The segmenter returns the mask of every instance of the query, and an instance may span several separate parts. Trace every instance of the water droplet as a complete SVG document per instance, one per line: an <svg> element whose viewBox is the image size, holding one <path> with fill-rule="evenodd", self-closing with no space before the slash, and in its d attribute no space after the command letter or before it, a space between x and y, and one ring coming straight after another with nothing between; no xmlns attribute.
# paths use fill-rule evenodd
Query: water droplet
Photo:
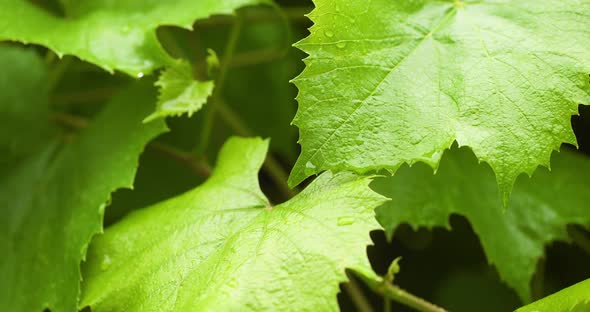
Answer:
<svg viewBox="0 0 590 312"><path fill-rule="evenodd" d="M144 75L145 74L141 72L137 74L138 79L139 78L142 78Z"/></svg>
<svg viewBox="0 0 590 312"><path fill-rule="evenodd" d="M336 44L337 48L340 48L341 49L346 47L346 43L344 42L339 42Z"/></svg>
<svg viewBox="0 0 590 312"><path fill-rule="evenodd" d="M337 225L340 226L344 226L353 224L355 220L354 217L350 216L342 216L337 219Z"/></svg>
<svg viewBox="0 0 590 312"><path fill-rule="evenodd" d="M329 37L330 38L334 36L334 33L331 31L328 30L324 32L326 37Z"/></svg>
<svg viewBox="0 0 590 312"><path fill-rule="evenodd" d="M316 166L312 163L309 160L305 165L304 173L310 175L317 173L316 172Z"/></svg>
<svg viewBox="0 0 590 312"><path fill-rule="evenodd" d="M111 260L110 256L106 255L105 255L102 262L100 266L101 270L106 271L109 267L110 266L112 261Z"/></svg>

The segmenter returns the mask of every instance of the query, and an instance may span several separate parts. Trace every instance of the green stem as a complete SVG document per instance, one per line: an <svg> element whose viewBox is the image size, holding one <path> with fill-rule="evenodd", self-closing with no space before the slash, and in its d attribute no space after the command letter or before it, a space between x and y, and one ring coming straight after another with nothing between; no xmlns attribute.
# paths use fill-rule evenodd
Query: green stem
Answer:
<svg viewBox="0 0 590 312"><path fill-rule="evenodd" d="M393 311L391 309L391 300L388 298L385 297L383 298L384 302L384 312L389 312Z"/></svg>
<svg viewBox="0 0 590 312"><path fill-rule="evenodd" d="M151 150L158 152L171 158L187 166L195 173L200 176L205 178L209 177L212 171L211 167L205 162L194 158L191 153L185 152L175 147L158 142L152 141L146 146ZM87 128L90 123L86 118L65 113L55 113L51 115L55 121L65 126L78 130Z"/></svg>
<svg viewBox="0 0 590 312"><path fill-rule="evenodd" d="M87 119L82 117L69 114L60 112L56 112L51 115L51 118L60 124L76 129L83 129L88 127L89 123Z"/></svg>
<svg viewBox="0 0 590 312"><path fill-rule="evenodd" d="M216 101L215 105L217 108L217 112L227 125L240 136L252 136L253 132L249 128L241 119L238 114L233 111L225 102L222 98L217 98L212 100Z"/></svg>
<svg viewBox="0 0 590 312"><path fill-rule="evenodd" d="M231 60L235 51L240 34L242 25L242 22L239 16L236 19L231 31L229 39L225 49L224 55L222 59L218 75L215 81L215 88L209 102L207 109L200 137L200 140L196 150L197 154L204 154L209 142L211 133L213 126L214 118L216 107L216 99L220 97L222 93L226 75L228 71Z"/></svg>
<svg viewBox="0 0 590 312"><path fill-rule="evenodd" d="M188 153L171 146L159 142L153 141L148 146L150 149L160 153L187 165L193 172L204 178L210 177L212 170L208 164L203 161L199 161L193 157L191 153Z"/></svg>
<svg viewBox="0 0 590 312"><path fill-rule="evenodd" d="M353 302L355 306L357 311L362 312L373 312L373 308L365 296L362 290L356 281L354 277L349 276L349 282L342 285L349 295Z"/></svg>
<svg viewBox="0 0 590 312"><path fill-rule="evenodd" d="M433 304L406 291L402 289L397 286L391 284L385 283L380 289L383 296L415 309L415 310L423 312L446 312L446 310Z"/></svg>
<svg viewBox="0 0 590 312"><path fill-rule="evenodd" d="M358 272L354 273L370 287L374 292L379 294L384 297L405 305L421 312L447 312L447 310L437 306L404 290L399 287L388 282L382 279L376 280L374 278L370 278Z"/></svg>
<svg viewBox="0 0 590 312"><path fill-rule="evenodd" d="M59 61L50 71L46 80L47 90L51 93L57 86L64 74L67 68L71 64L72 58L66 56Z"/></svg>
<svg viewBox="0 0 590 312"><path fill-rule="evenodd" d="M288 179L288 175L280 164L278 160L269 153L264 163L263 168L268 174L284 197L288 199L294 196L297 193L289 188L286 182ZM217 112L227 125L240 136L252 136L253 132L249 128L233 110L220 98L214 99Z"/></svg>
<svg viewBox="0 0 590 312"><path fill-rule="evenodd" d="M235 56L231 63L232 68L248 66L272 62L278 60L282 59L288 53L288 49L266 48L268 49L262 49L240 53Z"/></svg>
<svg viewBox="0 0 590 312"><path fill-rule="evenodd" d="M63 94L55 94L50 96L50 104L58 106L65 106L77 104L84 104L103 101L109 99L115 94L117 90L115 88L106 87L90 90L85 90L79 91Z"/></svg>

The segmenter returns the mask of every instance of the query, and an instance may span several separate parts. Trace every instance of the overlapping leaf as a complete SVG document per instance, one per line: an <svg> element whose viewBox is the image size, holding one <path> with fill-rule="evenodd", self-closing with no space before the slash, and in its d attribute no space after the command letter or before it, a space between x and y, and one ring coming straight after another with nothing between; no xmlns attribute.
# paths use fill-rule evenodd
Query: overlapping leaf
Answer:
<svg viewBox="0 0 590 312"><path fill-rule="evenodd" d="M504 211L496 186L493 173L488 166L478 164L472 153L466 148L452 150L444 156L436 175L425 165L419 164L411 168L403 167L392 177L375 181L373 188L383 195L392 198L391 202L377 209L377 218L390 234L400 223L407 223L415 227L449 226L448 219L452 213L466 216L479 238L489 261L496 266L502 279L517 291L523 301L529 301L531 297L529 283L536 267L537 260L544 255L544 245L555 240L568 240L566 225L572 223L590 226L590 194L586 191L590 182L590 161L586 157L566 150L555 155L552 162L552 170L538 170L531 179L522 176L515 185L509 207Z"/></svg>
<svg viewBox="0 0 590 312"><path fill-rule="evenodd" d="M147 122L160 118L168 116L178 116L186 113L190 116L202 108L213 91L215 83L211 80L203 81L196 80L193 76L191 64L184 60L180 60L163 71L156 84L160 89L156 111L144 120Z"/></svg>
<svg viewBox="0 0 590 312"><path fill-rule="evenodd" d="M268 2L264 0L204 0L196 1L186 0L164 1L155 0L109 1L105 0L95 1L62 1L65 17L55 16L35 5L32 1L20 0L0 0L0 40L15 40L20 42L41 44L50 48L59 54L70 54L97 65L109 71L120 70L134 76L142 76L161 66L168 64L170 58L162 48L156 37L156 28L161 25L173 25L191 29L194 20L206 18L213 14L231 14L236 9L242 6Z"/></svg>
<svg viewBox="0 0 590 312"><path fill-rule="evenodd" d="M590 32L587 27L590 16L590 2L577 0L519 1L499 0L445 1L423 0L412 1L400 0L351 1L343 0L315 0L316 8L309 16L316 23L311 29L311 35L297 45L311 56L306 59L307 69L294 81L300 90L299 98L300 107L294 122L300 129L301 155L291 175L290 184L295 185L307 177L327 169L365 171L382 168L394 170L404 163L424 162L435 168L444 150L456 141L462 146L470 146L479 159L490 164L496 175L505 204L516 176L524 172L531 174L538 165L548 165L551 153L564 142L576 143L570 124L571 115L576 114L578 103L590 103L588 76L590 72Z"/></svg>
<svg viewBox="0 0 590 312"><path fill-rule="evenodd" d="M8 79L0 80L0 115L14 121L0 124L2 135L0 142L7 153L3 154L3 169L0 175L0 247L3 255L0 259L0 311L41 311L47 308L57 311L76 311L80 277L79 265L92 235L100 231L104 206L113 190L123 187L131 187L137 164L137 159L147 141L165 129L162 121L143 126L141 120L149 110L152 92L146 92L146 88L138 88L121 96L110 104L93 122L89 128L74 136L58 136L59 130L50 120L43 64L33 52L4 46L0 51L0 66ZM5 146L7 133L13 137ZM21 121L20 128L13 126Z"/></svg>
<svg viewBox="0 0 590 312"><path fill-rule="evenodd" d="M550 296L518 309L517 312L583 312L590 311L590 279L589 279L562 290Z"/></svg>
<svg viewBox="0 0 590 312"><path fill-rule="evenodd" d="M268 140L231 138L221 150L217 167L208 181L191 191L135 213L106 230L104 235L96 237L88 252L88 261L85 265L82 306L91 306L93 311L266 311L277 310L300 311L334 311L338 309L336 298L338 283L347 280L343 269L350 268L372 275L364 247L370 242L368 232L378 227L372 210L385 199L368 188L369 179L346 173L334 175L325 172L304 191L286 203L271 207L258 186L257 173L265 157Z"/></svg>

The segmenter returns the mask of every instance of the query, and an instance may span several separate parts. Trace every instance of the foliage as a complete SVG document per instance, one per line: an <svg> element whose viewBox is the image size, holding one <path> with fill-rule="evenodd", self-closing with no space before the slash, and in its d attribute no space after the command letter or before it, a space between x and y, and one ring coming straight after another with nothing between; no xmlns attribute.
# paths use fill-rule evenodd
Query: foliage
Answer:
<svg viewBox="0 0 590 312"><path fill-rule="evenodd" d="M3 97L0 101L3 111L13 111L11 118L17 121L25 120L37 126L20 136L9 128L2 129L2 133L12 133L13 139L20 140L19 144L36 147L25 154L19 154L6 162L0 182L0 207L2 214L0 249L10 251L10 257L3 257L0 261L0 271L3 277L0 299L4 311L39 311L46 307L59 311L75 310L80 278L79 263L84 257L87 246L92 236L101 231L103 211L112 191L122 187L131 187L137 164L137 158L149 140L166 129L162 121L144 127L140 122L147 112L146 106L126 105L130 99L151 101L153 94L138 86L115 98L95 120L91 127L75 135L64 133L48 124L47 92L35 93L45 89L43 76L45 72L42 62L30 51L14 48L2 47L0 54L4 71L11 77L23 76L11 81L5 81L0 87ZM44 143L38 143L35 139L41 137L48 137ZM49 137L48 131L56 133ZM10 110L17 106L18 111ZM38 107L43 114L36 112ZM33 115L38 119L30 120Z"/></svg>
<svg viewBox="0 0 590 312"><path fill-rule="evenodd" d="M531 297L529 285L539 259L544 255L544 245L555 240L567 240L566 224L580 224L590 226L590 217L587 204L590 200L590 195L585 191L590 182L590 163L587 158L566 150L553 156L551 172L539 169L530 179L523 177L517 181L508 207L503 211L492 171L485 166L478 164L472 153L465 148L451 150L444 155L436 175L425 165L401 168L394 176L374 181L373 188L378 192L394 200L377 209L377 218L390 235L399 224L404 223L431 228L435 226L449 227L448 220L451 214L459 214L467 217L480 239L489 262L497 267L502 279L515 289L526 303Z"/></svg>
<svg viewBox="0 0 590 312"><path fill-rule="evenodd" d="M576 114L578 103L590 103L590 90L587 80L590 64L585 46L590 45L590 33L579 30L586 27L590 11L590 3L586 1L396 1L384 0L372 1L370 6L363 2L318 0L310 17L315 23L308 38L296 45L310 54L305 71L295 81L301 92L298 98L301 105L294 122L300 128L302 153L293 170L289 183L295 185L311 175L327 169L365 171L384 168L394 171L403 163L425 162L435 169L443 153L456 140L460 146L470 146L478 158L490 164L496 175L501 193L506 204L512 186L518 175L525 172L531 175L538 165L549 166L550 154L564 142L575 144L575 137L570 127L570 116ZM336 105L340 108L336 111L329 109ZM325 14L334 10L339 14Z"/></svg>
<svg viewBox="0 0 590 312"><path fill-rule="evenodd" d="M61 2L63 12L66 17L55 16L28 1L16 0L1 0L0 8L0 39L40 44L47 46L60 55L69 54L98 65L108 71L121 70L133 76L142 77L155 69L168 64L171 60L158 41L155 31L159 25L175 25L189 29L195 20L205 18L213 14L229 14L241 6L263 2L255 0L238 0L224 1L210 0L197 2L188 0L164 2L160 1L110 1L106 0L86 2L63 0Z"/></svg>
<svg viewBox="0 0 590 312"><path fill-rule="evenodd" d="M588 311L590 308L590 298L588 295L590 292L590 280L586 280L540 300L530 304L517 310L517 312L532 312L536 311L541 312L557 311L570 312L579 312Z"/></svg>
<svg viewBox="0 0 590 312"><path fill-rule="evenodd" d="M589 194L590 160L569 145L585 147L590 123L576 116L580 104L590 104L589 0L508 1L504 0L374 0L370 1L314 0L315 7L296 8L282 0L126 1L0 0L0 83L0 250L0 311L157 311L262 310L333 311L353 305L359 310L392 309L391 300L421 311L446 311L425 299L458 302L453 295L485 285L479 292L494 298L494 290L527 304L590 276ZM583 311L590 303L587 280L525 307L518 311ZM418 256L433 247L450 256L463 270L432 256L421 263ZM456 241L439 244L440 227L468 234ZM462 261L471 252L458 246L477 234L477 260ZM562 242L573 243L576 255L552 251ZM467 229L450 228L452 215L464 216ZM515 306L508 301L485 306L491 310ZM427 267L441 268L441 275L425 276ZM554 261L555 254L567 257L567 267ZM290 119L299 131L299 152ZM390 244L378 239L384 229ZM424 300L401 288L405 285Z"/></svg>
<svg viewBox="0 0 590 312"><path fill-rule="evenodd" d="M187 61L179 61L167 68L161 75L156 84L161 88L161 92L158 98L157 110L146 118L144 121L148 122L160 117L173 116L178 116L186 113L190 116L194 113L201 109L206 102L208 97L212 95L214 85L213 81L200 81L194 78L191 66Z"/></svg>
<svg viewBox="0 0 590 312"><path fill-rule="evenodd" d="M338 283L345 280L344 269L348 267L361 271L372 271L362 250L369 243L368 231L378 228L373 209L385 200L368 188L369 178L360 178L351 174L324 174L290 201L273 207L258 188L257 173L264 159L268 143L259 139L245 139L231 138L221 150L217 167L207 182L189 192L137 212L111 228L95 241L88 253L82 306L90 305L94 311L173 311L250 310L254 311L273 310L287 302L286 310L338 310L335 298ZM144 259L136 262L128 259ZM322 240L315 239L322 234Z"/></svg>

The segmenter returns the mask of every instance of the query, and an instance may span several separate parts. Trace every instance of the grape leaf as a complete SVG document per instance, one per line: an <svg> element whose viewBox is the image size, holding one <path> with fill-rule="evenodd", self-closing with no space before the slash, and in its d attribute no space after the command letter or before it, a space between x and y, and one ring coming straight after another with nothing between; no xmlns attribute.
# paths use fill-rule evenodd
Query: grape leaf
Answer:
<svg viewBox="0 0 590 312"><path fill-rule="evenodd" d="M156 84L160 89L156 111L149 116L145 118L144 122L148 122L160 118L168 116L179 116L186 113L190 116L202 108L213 91L214 87L214 83L212 80L204 81L197 80L193 77L192 68L189 62L185 60L178 60L175 64L165 69L160 76Z"/></svg>
<svg viewBox="0 0 590 312"><path fill-rule="evenodd" d="M290 185L296 185L309 176L328 169L363 172L383 168L394 171L403 163L424 162L436 168L442 154L456 140L460 146L471 146L479 160L487 162L494 170L503 199L507 203L512 186L518 175L524 172L530 174L540 165L548 166L552 150L558 149L563 142L575 144L575 137L570 125L570 117L577 112L578 103L590 103L588 76L590 72L590 33L586 28L590 16L590 2L577 0L520 1L498 0L445 1L423 0L413 1L393 0L356 1L334 0L315 0L316 8L309 16L315 24L311 29L311 35L296 45L308 54L305 71L294 81L300 91L298 98L300 106L293 123L299 127L302 152L291 174Z"/></svg>
<svg viewBox="0 0 590 312"><path fill-rule="evenodd" d="M270 152L286 163L293 163L300 152L296 142L297 130L289 124L296 112L297 104L294 98L298 90L288 82L304 68L301 59L305 56L302 52L291 47L293 39L307 36L307 30L287 25L273 23L242 23L232 60L219 95L227 106L240 117L249 130L240 134L246 136L247 132L271 139ZM196 23L194 32L187 37L188 42L183 44L188 55L203 55L203 47L208 47L224 55L232 25L212 28L205 23ZM226 125L227 114L219 114L221 121L214 123L207 153L212 160L227 138L236 134ZM280 16L276 7L265 6L243 8L239 13L242 20L250 20L265 16L276 16L278 23ZM201 132L201 128L194 127L193 133ZM187 44L198 39L199 45ZM194 145L194 137L189 140ZM198 123L200 119L194 120Z"/></svg>
<svg viewBox="0 0 590 312"><path fill-rule="evenodd" d="M0 248L3 252L0 262L0 289L0 311L41 311L47 308L53 311L76 311L79 292L80 272L79 266L91 237L101 231L102 216L105 204L112 190L123 187L131 187L139 155L147 141L165 129L162 121L142 126L141 119L150 105L124 105L130 102L139 103L151 100L152 93L140 88L119 96L94 120L89 128L74 136L54 136L43 142L34 139L33 132L27 132L24 136L10 128L12 124L0 124L3 133L8 133L23 140L22 144L32 144L28 153L19 152L0 175ZM58 127L47 125L50 117L41 78L45 71L40 60L30 51L23 51L18 58L17 49L3 47L0 51L0 64L5 75L19 79L0 81L0 112L4 112L7 107L19 107L19 114L12 114L18 120L30 122L31 129L42 131L47 127L56 133ZM45 133L37 132L38 137L46 137ZM36 90L41 95L30 95ZM37 128L36 124L43 124L43 128ZM25 76L30 73L29 81Z"/></svg>
<svg viewBox="0 0 590 312"><path fill-rule="evenodd" d="M56 133L56 129L49 119L49 107L46 102L48 95L46 83L47 71L42 61L33 51L15 47L0 46L0 66L4 72L0 77L0 127L9 131L0 131L0 157L4 158L10 155L17 158L30 153L40 144L53 137Z"/></svg>
<svg viewBox="0 0 590 312"><path fill-rule="evenodd" d="M339 282L346 281L345 268L351 268L374 276L367 259L365 249L370 240L368 233L379 226L374 218L374 208L386 200L368 188L369 178L349 173L336 174L325 173L301 193L287 202L272 208L258 186L257 173L264 160L269 142L254 138L230 138L220 152L217 167L207 182L188 192L145 209L136 211L95 238L88 251L88 261L83 265L84 279L81 307L90 306L93 311L237 311L307 310L338 311L336 296Z"/></svg>
<svg viewBox="0 0 590 312"><path fill-rule="evenodd" d="M566 225L572 223L590 226L590 215L588 205L590 198L587 188L590 183L590 161L584 156L565 150L553 156L551 174L547 169L537 171L532 178L522 177L517 180L508 209L504 210L496 187L493 173L488 166L478 164L472 152L465 148L452 150L443 157L437 174L433 175L432 170L425 165L419 164L411 168L403 167L392 177L376 180L372 186L378 192L394 200L377 209L377 218L390 235L400 223L407 223L415 227L449 226L448 219L452 213L462 215L468 219L480 240L489 262L497 267L501 278L510 286L515 289L523 301L531 301L529 282L535 270L537 261L544 253L544 245L555 240L568 240Z"/></svg>
<svg viewBox="0 0 590 312"><path fill-rule="evenodd" d="M268 2L264 0L208 0L194 1L188 0L166 1L153 0L109 1L104 0L98 1L62 1L66 17L55 16L29 1L21 0L0 0L0 40L14 40L26 43L34 43L46 46L60 55L65 54L75 55L81 59L95 64L109 71L120 70L134 76L141 77L155 69L169 63L171 59L158 42L155 30L159 25L172 25L190 29L195 20L206 18L213 14L232 14L238 7Z"/></svg>
<svg viewBox="0 0 590 312"><path fill-rule="evenodd" d="M518 309L516 312L585 312L590 311L590 279L589 279L562 290L554 294Z"/></svg>

